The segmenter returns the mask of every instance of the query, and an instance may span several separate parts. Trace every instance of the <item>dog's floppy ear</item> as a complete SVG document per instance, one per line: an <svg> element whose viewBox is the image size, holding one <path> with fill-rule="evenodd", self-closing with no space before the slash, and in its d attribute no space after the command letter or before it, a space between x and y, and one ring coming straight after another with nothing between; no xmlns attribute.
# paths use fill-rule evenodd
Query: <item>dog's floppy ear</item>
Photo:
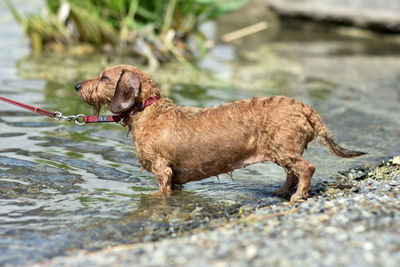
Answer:
<svg viewBox="0 0 400 267"><path fill-rule="evenodd" d="M141 83L139 75L133 72L129 71L122 71L122 72L117 83L114 95L110 103L110 108L111 112L116 114L124 112L131 108L135 103L135 101L139 95L141 87Z"/></svg>

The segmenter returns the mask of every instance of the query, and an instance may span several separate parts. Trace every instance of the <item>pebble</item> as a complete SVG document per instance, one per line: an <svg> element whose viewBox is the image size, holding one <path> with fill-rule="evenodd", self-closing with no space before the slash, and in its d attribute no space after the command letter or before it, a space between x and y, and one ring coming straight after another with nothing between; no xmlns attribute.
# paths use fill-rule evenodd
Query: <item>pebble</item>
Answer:
<svg viewBox="0 0 400 267"><path fill-rule="evenodd" d="M397 156L393 158L392 163L392 164L396 165L400 165L400 156Z"/></svg>
<svg viewBox="0 0 400 267"><path fill-rule="evenodd" d="M293 205L278 204L257 209L250 214L204 230L178 237L140 244L118 246L114 248L92 253L86 252L71 256L53 258L46 266L109 266L113 265L120 266L130 265L147 266L298 266L400 266L400 167L393 159L374 169L363 169L363 176L359 169L351 170L346 175L347 179L338 186L332 181L326 189L321 185L320 192L307 201ZM352 188L348 190L339 188Z"/></svg>
<svg viewBox="0 0 400 267"><path fill-rule="evenodd" d="M251 245L247 247L245 251L245 255L246 259L251 260L253 260L257 255L257 250L258 250L256 246L255 245Z"/></svg>

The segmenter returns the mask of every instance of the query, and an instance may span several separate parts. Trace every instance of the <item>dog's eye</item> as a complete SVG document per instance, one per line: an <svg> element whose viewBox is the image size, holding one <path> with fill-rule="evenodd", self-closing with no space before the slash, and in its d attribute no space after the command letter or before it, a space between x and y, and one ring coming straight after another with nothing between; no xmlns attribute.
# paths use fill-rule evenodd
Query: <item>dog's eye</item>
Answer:
<svg viewBox="0 0 400 267"><path fill-rule="evenodd" d="M101 78L101 81L105 81L106 82L110 81L110 80L107 76L103 75Z"/></svg>

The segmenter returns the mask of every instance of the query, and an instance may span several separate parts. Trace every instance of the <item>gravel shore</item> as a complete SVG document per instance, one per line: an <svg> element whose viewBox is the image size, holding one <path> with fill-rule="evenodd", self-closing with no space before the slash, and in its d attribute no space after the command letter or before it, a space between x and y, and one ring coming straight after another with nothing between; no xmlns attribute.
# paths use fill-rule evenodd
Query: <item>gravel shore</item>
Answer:
<svg viewBox="0 0 400 267"><path fill-rule="evenodd" d="M400 266L400 157L396 157L376 167L357 168L338 174L325 183L314 185L311 191L312 197L305 201L294 205L280 204L261 208L231 219L230 222L210 224L206 229L199 229L179 237L146 243L118 246L92 253L84 252L71 256L55 258L38 266L187 266L298 266Z"/></svg>

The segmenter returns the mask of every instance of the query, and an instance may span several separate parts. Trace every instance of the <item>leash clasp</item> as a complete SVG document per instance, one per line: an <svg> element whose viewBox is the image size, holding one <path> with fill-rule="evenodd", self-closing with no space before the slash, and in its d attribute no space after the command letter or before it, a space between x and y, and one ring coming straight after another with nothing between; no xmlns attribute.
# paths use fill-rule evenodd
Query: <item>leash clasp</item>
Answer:
<svg viewBox="0 0 400 267"><path fill-rule="evenodd" d="M80 119L85 117L85 115L83 114L81 114L69 116L62 116L64 115L60 112L55 112L54 117L54 119L58 121L62 120L73 121L78 125L81 126L85 124L86 122L83 120Z"/></svg>

